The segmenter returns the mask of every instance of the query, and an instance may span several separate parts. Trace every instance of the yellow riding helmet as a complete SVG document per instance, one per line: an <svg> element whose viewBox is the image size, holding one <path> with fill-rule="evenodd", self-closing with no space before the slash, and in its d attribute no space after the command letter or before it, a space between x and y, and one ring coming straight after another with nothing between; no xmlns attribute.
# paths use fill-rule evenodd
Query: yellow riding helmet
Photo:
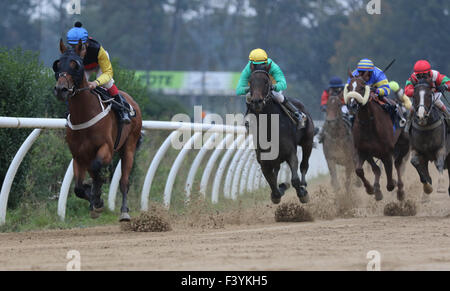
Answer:
<svg viewBox="0 0 450 291"><path fill-rule="evenodd" d="M268 60L268 56L266 52L262 49L258 49L260 48L252 50L249 56L249 60L253 62L255 64L262 64L267 62Z"/></svg>
<svg viewBox="0 0 450 291"><path fill-rule="evenodd" d="M397 92L400 90L400 87L398 83L394 81L391 81L389 84L390 87L392 91Z"/></svg>

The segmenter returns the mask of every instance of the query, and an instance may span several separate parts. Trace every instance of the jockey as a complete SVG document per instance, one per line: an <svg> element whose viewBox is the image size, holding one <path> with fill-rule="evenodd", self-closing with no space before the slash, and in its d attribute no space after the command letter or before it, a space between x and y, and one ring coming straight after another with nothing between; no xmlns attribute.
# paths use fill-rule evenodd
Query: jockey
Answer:
<svg viewBox="0 0 450 291"><path fill-rule="evenodd" d="M336 96L340 94L343 90L345 86L345 85L342 80L338 77L332 77L330 80L329 84L329 88L323 91L321 99L321 111L325 112L327 103L330 96ZM342 102L344 103L343 99Z"/></svg>
<svg viewBox="0 0 450 291"><path fill-rule="evenodd" d="M280 67L271 59L270 59L265 51L261 49L255 49L250 54L248 63L242 72L240 79L237 86L236 93L238 96L247 95L247 103L249 103L250 97L250 92L249 83L252 72L251 69L251 64L257 65L272 64L269 73L273 83L271 97L277 102L284 105L287 109L293 113L298 122L298 128L304 128L307 117L304 113L299 111L297 107L290 102L281 92L287 88L287 83L284 75Z"/></svg>
<svg viewBox="0 0 450 291"><path fill-rule="evenodd" d="M400 126L403 127L405 122L403 115L399 107L394 101L387 98L391 91L388 80L385 74L382 70L375 66L371 60L367 59L362 59L358 64L357 69L351 74L354 76L362 75L365 72L370 72L367 80L365 80L367 85L371 86L371 91L370 95L372 98L379 99L385 105L382 105L385 110L389 112L392 118L395 118L394 111L402 121ZM348 85L351 81L349 77Z"/></svg>
<svg viewBox="0 0 450 291"><path fill-rule="evenodd" d="M330 96L338 96L344 89L345 85L340 77L332 77L329 82L328 89L324 90L322 94L321 101L321 110L322 112L326 112L327 108L327 104ZM341 100L343 104L341 108L343 119L350 125L351 123L348 109L344 102L343 97ZM318 139L319 143L323 143L325 135L323 127L322 127L318 135Z"/></svg>
<svg viewBox="0 0 450 291"><path fill-rule="evenodd" d="M414 68L414 72L411 76L406 83L405 92L406 96L412 98L414 94L414 87L413 83L418 82L419 79L426 79L431 78L434 95L433 96L433 100L435 100L435 105L445 114L446 118L450 118L450 114L446 106L441 100L442 94L446 91L450 91L450 78L446 76L435 70L432 70L429 62L425 60L420 60L415 64Z"/></svg>
<svg viewBox="0 0 450 291"><path fill-rule="evenodd" d="M108 52L96 41L90 37L88 37L88 33L86 29L82 28L82 24L80 22L76 22L73 28L68 31L67 36L67 42L73 47L78 44L79 40L83 42L82 55L86 78L88 81L91 74L96 73L96 80L92 82L88 82L91 90L95 89L98 86L102 86L106 88L113 99L121 105L120 109L117 110L121 123L129 124L131 122L128 110L129 106L125 98L120 94L118 89L114 83L113 76L113 69L110 61Z"/></svg>
<svg viewBox="0 0 450 291"><path fill-rule="evenodd" d="M394 96L391 98L403 104L407 111L411 110L412 106L412 104L410 100L404 93L404 91L396 81L391 81L389 84L389 85Z"/></svg>

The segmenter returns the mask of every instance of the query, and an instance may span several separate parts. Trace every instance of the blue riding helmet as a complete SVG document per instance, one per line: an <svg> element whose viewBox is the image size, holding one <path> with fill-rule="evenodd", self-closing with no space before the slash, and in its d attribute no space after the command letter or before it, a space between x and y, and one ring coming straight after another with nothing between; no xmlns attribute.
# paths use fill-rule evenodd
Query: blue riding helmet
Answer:
<svg viewBox="0 0 450 291"><path fill-rule="evenodd" d="M81 38L82 42L82 43L86 43L88 39L88 32L86 29L82 28L82 26L81 22L76 22L73 28L68 31L67 36L67 42L70 44L78 44L78 43Z"/></svg>
<svg viewBox="0 0 450 291"><path fill-rule="evenodd" d="M346 86L343 83L342 79L338 77L334 77L330 79L329 86L331 88L342 88Z"/></svg>

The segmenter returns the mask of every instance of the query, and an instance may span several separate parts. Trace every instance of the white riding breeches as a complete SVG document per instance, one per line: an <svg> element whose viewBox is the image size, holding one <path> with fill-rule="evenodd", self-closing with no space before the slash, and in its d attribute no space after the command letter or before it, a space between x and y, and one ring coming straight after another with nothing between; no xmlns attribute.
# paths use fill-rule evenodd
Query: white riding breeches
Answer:
<svg viewBox="0 0 450 291"><path fill-rule="evenodd" d="M273 100L274 100L279 103L283 103L285 99L284 95L280 92L272 91ZM248 105L250 103L251 95L249 91L246 96L246 101Z"/></svg>
<svg viewBox="0 0 450 291"><path fill-rule="evenodd" d="M281 104L282 103L284 102L285 98L281 90L280 92L272 91L272 95L274 100Z"/></svg>
<svg viewBox="0 0 450 291"><path fill-rule="evenodd" d="M347 105L344 104L341 108L342 113L345 114L349 114L349 111Z"/></svg>

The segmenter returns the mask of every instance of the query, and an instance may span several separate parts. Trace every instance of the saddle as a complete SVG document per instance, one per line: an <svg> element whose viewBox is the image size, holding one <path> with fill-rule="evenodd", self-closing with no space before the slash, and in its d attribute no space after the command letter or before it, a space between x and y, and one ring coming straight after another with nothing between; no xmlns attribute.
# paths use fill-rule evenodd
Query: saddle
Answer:
<svg viewBox="0 0 450 291"><path fill-rule="evenodd" d="M107 104L112 104L112 108L116 113L120 110L125 110L129 111L130 115L130 117L134 117L136 113L135 112L133 107L128 103L127 102L125 107L120 104L114 100L114 98L109 94L108 90L102 87L98 86L93 91L99 95L102 101L103 101Z"/></svg>
<svg viewBox="0 0 450 291"><path fill-rule="evenodd" d="M117 148L120 142L122 134L123 129L123 125L119 121L119 115L121 110L128 110L130 115L130 117L135 117L136 113L133 107L127 102L126 101L125 106L118 102L114 100L114 99L105 88L98 86L93 91L100 96L100 98L103 102L107 104L111 104L111 107L117 117L117 131L118 129L116 140L114 146L114 150L117 150Z"/></svg>

